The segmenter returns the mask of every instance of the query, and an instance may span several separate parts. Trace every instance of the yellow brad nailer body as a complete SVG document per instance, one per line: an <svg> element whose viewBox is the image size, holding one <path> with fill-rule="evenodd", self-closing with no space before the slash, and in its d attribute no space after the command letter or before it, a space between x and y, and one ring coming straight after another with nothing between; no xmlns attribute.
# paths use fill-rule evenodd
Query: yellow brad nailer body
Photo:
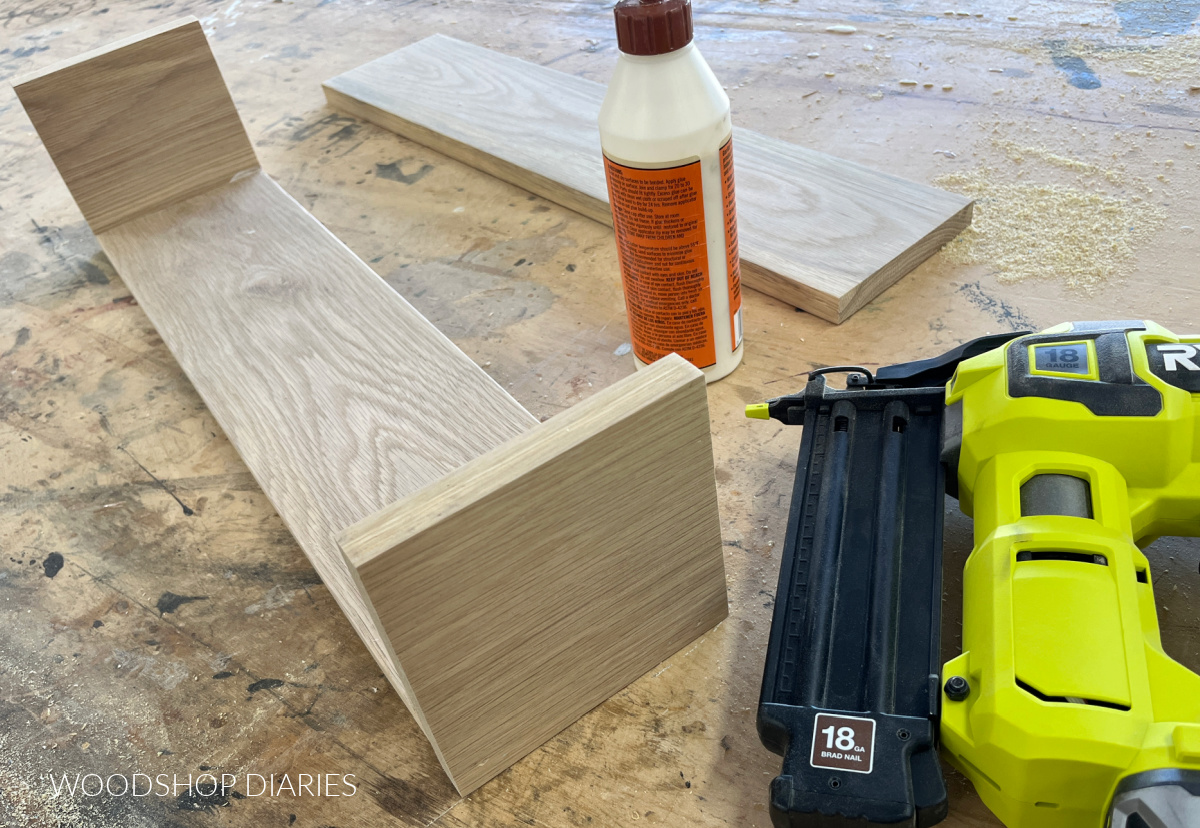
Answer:
<svg viewBox="0 0 1200 828"><path fill-rule="evenodd" d="M1200 677L1170 659L1161 648L1152 575L1141 548L1163 535L1200 536L1200 348L1154 324L1131 322L1064 325L963 362L948 386L944 454L956 463L961 508L974 518L975 546L964 571L963 654L943 667L944 689L940 732L945 756L971 779L983 800L1011 828L1103 828L1112 808L1112 828L1200 828Z"/></svg>
<svg viewBox="0 0 1200 828"><path fill-rule="evenodd" d="M1200 536L1200 337L1181 338L1150 322L1071 323L972 350L972 342L944 358L880 369L876 376L854 368L846 391L831 391L815 376L805 394L773 400L749 413L798 424L848 400L865 411L871 397L946 381L940 449L946 489L974 521L974 547L966 565L963 586L963 654L942 666L938 704L930 705L943 757L968 777L987 806L1010 828L1200 828L1200 677L1166 655L1161 647L1152 574L1142 549L1159 536ZM946 809L915 809L908 822L869 818L880 810L835 800L842 786L829 781L817 763L796 759L772 789L772 817L779 826L932 825ZM781 717L769 653L759 725L767 745L777 749L794 741L808 751L807 719ZM811 706L821 714L876 719L895 713L891 708L826 710L819 698L788 701ZM845 499L878 498L878 479L848 480ZM854 421L870 422L860 414L843 415L838 436L854 457ZM906 584L904 562L914 551L898 546L888 583ZM822 602L807 593L793 600L844 614L835 594ZM802 642L792 644L791 659L812 658ZM770 722L793 721L792 731L764 728L764 715ZM820 496L813 494L808 507L820 511ZM862 675L873 674L868 649ZM902 520L922 518L900 508ZM874 579L878 566L860 576ZM814 549L823 544L819 525Z"/></svg>

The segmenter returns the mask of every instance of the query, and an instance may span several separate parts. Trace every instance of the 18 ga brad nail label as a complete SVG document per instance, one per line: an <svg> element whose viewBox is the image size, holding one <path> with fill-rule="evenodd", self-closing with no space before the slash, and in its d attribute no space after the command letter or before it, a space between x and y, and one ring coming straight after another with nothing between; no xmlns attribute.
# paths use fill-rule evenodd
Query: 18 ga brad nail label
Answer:
<svg viewBox="0 0 1200 828"><path fill-rule="evenodd" d="M871 719L820 713L815 720L810 763L812 767L860 773L871 773L873 764L875 721Z"/></svg>

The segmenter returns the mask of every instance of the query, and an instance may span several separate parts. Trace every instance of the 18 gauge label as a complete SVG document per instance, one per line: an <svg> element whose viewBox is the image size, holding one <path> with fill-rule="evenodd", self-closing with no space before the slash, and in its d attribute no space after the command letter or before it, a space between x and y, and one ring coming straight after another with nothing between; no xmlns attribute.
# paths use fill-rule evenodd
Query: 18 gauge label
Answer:
<svg viewBox="0 0 1200 828"><path fill-rule="evenodd" d="M815 720L810 763L813 767L861 773L871 773L873 765L875 723L873 719L819 713Z"/></svg>
<svg viewBox="0 0 1200 828"><path fill-rule="evenodd" d="M1090 374L1089 351L1086 343L1070 342L1034 346L1034 369L1038 372L1055 372L1082 375Z"/></svg>

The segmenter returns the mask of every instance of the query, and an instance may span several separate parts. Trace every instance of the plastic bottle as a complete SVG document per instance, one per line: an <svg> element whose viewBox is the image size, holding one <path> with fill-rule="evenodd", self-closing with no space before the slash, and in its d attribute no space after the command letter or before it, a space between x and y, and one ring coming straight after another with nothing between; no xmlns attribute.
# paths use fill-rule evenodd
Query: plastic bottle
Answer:
<svg viewBox="0 0 1200 828"><path fill-rule="evenodd" d="M740 363L743 354L740 276L733 188L732 129L728 97L694 44L690 0L622 0L614 7L620 56L600 112L599 125L634 355L639 369L674 351L704 370L708 383L726 376Z"/></svg>

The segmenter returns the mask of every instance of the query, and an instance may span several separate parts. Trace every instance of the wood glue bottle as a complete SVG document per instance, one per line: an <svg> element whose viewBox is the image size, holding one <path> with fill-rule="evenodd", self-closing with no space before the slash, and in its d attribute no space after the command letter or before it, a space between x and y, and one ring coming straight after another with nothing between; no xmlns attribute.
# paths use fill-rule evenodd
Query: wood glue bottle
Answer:
<svg viewBox="0 0 1200 828"><path fill-rule="evenodd" d="M691 0L620 0L614 8L620 55L598 119L634 356L639 369L674 351L704 371L708 383L726 376L738 366L743 356L740 275L736 222L729 99L693 42Z"/></svg>

